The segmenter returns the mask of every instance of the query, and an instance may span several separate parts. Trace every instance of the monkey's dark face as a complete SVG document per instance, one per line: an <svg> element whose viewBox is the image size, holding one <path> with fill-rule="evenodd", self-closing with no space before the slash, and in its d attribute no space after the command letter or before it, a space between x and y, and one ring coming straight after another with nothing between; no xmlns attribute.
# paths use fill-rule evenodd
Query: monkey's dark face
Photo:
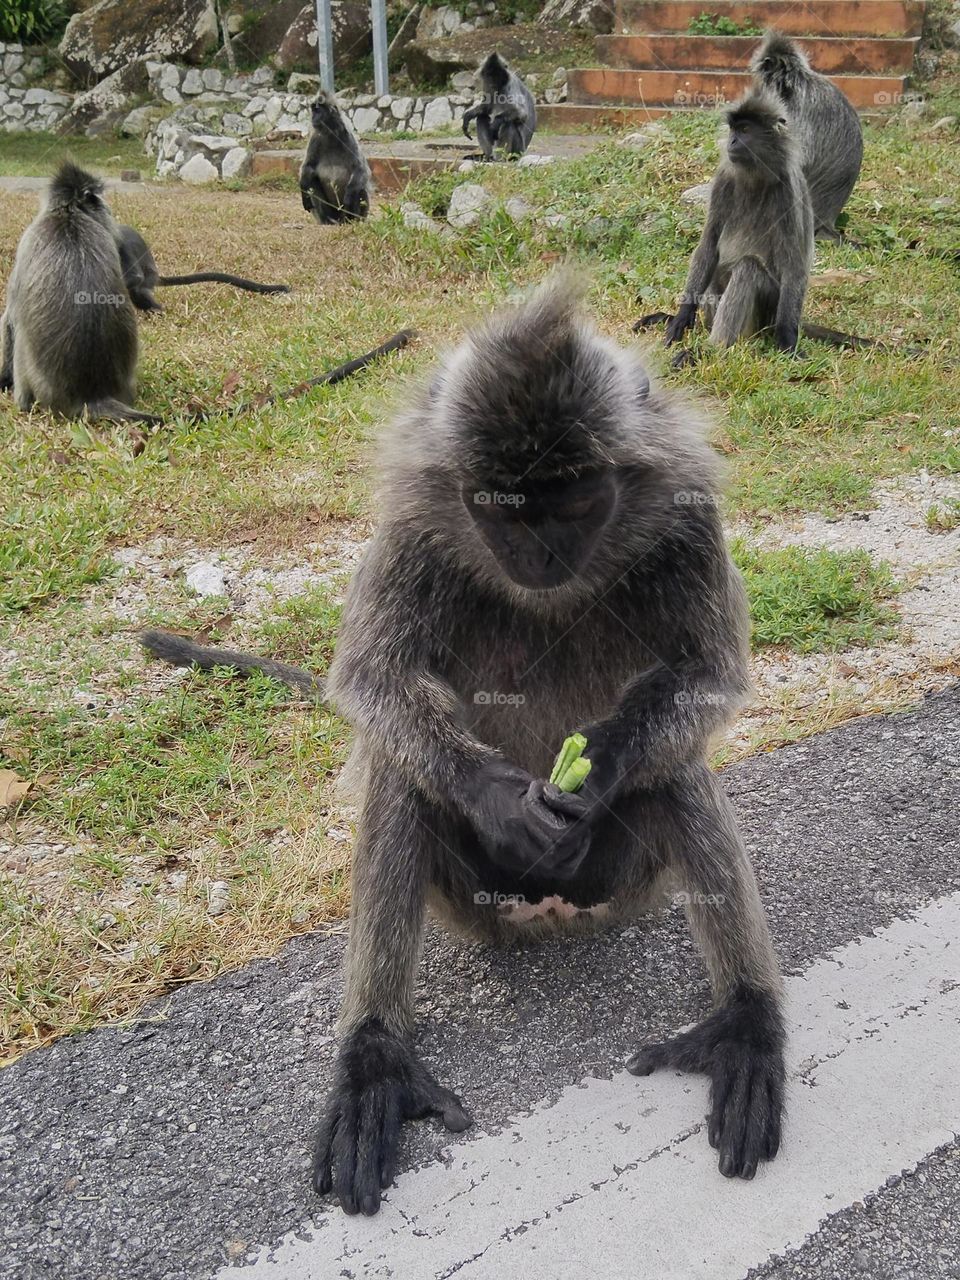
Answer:
<svg viewBox="0 0 960 1280"><path fill-rule="evenodd" d="M535 591L547 591L562 586L585 570L616 507L617 489L611 473L601 470L571 480L524 484L508 493L471 483L463 484L460 494L480 536L506 577L517 585Z"/></svg>
<svg viewBox="0 0 960 1280"><path fill-rule="evenodd" d="M315 130L322 131L329 128L336 122L337 114L337 108L325 100L321 99L314 102L311 107L311 116L312 126Z"/></svg>
<svg viewBox="0 0 960 1280"><path fill-rule="evenodd" d="M731 115L729 119L729 136L727 144L727 154L731 163L737 167L762 173L779 174L783 168L787 158L786 122L782 119L775 120L750 116Z"/></svg>

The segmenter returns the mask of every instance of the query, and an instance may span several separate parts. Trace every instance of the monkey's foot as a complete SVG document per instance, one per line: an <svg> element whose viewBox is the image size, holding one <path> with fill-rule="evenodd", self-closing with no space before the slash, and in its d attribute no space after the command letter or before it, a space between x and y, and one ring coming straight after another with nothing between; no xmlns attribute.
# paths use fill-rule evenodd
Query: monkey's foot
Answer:
<svg viewBox="0 0 960 1280"><path fill-rule="evenodd" d="M632 332L640 332L652 327L656 327L667 324L674 319L673 314L660 311L648 314L635 321L632 327Z"/></svg>
<svg viewBox="0 0 960 1280"><path fill-rule="evenodd" d="M711 1108L708 1120L709 1144L719 1151L719 1170L726 1177L754 1178L759 1161L773 1159L779 1150L784 1096L783 1030L781 1017L773 995L754 992L738 995L696 1027L668 1041L646 1045L626 1062L627 1070L636 1075L646 1075L663 1068L708 1074L711 1081Z"/></svg>
<svg viewBox="0 0 960 1280"><path fill-rule="evenodd" d="M459 1098L432 1078L406 1043L386 1031L377 1019L370 1019L351 1033L343 1043L337 1060L335 1077L316 1144L313 1169L314 1186L319 1194L333 1192L346 1212L373 1215L379 1210L382 1190L392 1183L401 1122L437 1113L448 1130L459 1133L472 1123Z"/></svg>

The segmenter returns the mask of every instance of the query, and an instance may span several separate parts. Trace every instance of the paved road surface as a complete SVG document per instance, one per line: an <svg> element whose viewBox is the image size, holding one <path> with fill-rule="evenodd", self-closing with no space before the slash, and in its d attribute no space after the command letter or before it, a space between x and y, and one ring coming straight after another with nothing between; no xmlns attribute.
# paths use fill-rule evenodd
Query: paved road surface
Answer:
<svg viewBox="0 0 960 1280"><path fill-rule="evenodd" d="M71 1280L324 1280L328 1277L613 1277L625 1280L868 1277L873 1280L960 1278L960 837L960 690L951 690L907 715L865 721L731 769L725 779L744 824L788 980L792 1025L790 1115L783 1154L751 1184L729 1183L718 1175L703 1132L703 1082L668 1074L637 1080L621 1072L622 1059L642 1040L696 1020L708 1006L705 979L678 912L610 936L500 954L429 935L419 989L420 1049L432 1071L462 1093L478 1124L456 1139L429 1123L407 1127L402 1174L377 1219L347 1219L311 1196L307 1175L310 1135L329 1079L343 942L342 934L298 940L275 959L159 1002L136 1027L106 1029L33 1054L0 1074L0 1278Z"/></svg>

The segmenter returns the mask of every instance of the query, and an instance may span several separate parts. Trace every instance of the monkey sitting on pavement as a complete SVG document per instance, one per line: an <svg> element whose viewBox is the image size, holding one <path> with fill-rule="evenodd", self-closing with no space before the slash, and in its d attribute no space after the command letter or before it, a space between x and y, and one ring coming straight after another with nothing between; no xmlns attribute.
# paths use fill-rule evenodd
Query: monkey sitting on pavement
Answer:
<svg viewBox="0 0 960 1280"><path fill-rule="evenodd" d="M466 111L462 119L463 132L470 139L469 123L476 120L477 138L485 159L492 160L495 146L500 145L507 156L515 157L523 154L529 146L536 127L536 110L533 95L524 83L494 51L485 60L479 69L478 76L483 94L483 100Z"/></svg>
<svg viewBox="0 0 960 1280"><path fill-rule="evenodd" d="M706 962L716 1007L698 1026L659 1043L642 1043L627 1065L638 1076L663 1068L706 1073L712 1085L708 1133L723 1175L748 1178L779 1150L784 1076L780 978L754 875L728 801L707 763L708 742L730 721L747 691L747 611L742 583L729 557L717 505L718 460L705 442L705 427L685 402L652 387L636 356L603 338L581 317L575 292L561 283L548 286L464 341L389 431L384 446L379 527L351 584L326 691L356 732L351 772L362 781L339 1054L315 1152L314 1183L349 1212L375 1213L394 1175L401 1122L435 1113L455 1132L471 1122L460 1099L426 1070L412 1043L416 973L427 906L468 936L501 943L571 926L565 912L527 922L500 912L501 894L534 907L557 895L579 909L608 904L607 923L620 924L662 900L666 884L684 889L689 924ZM559 743L577 727L585 734L591 768L581 792L568 794L546 781ZM605 920L581 911L576 929L600 927ZM247 655L230 655L240 670L256 669ZM523 696L492 699L490 689Z"/></svg>
<svg viewBox="0 0 960 1280"><path fill-rule="evenodd" d="M8 288L6 310L0 322L3 350L0 362L0 387L12 388L18 407L26 412L35 405L72 417L82 414L119 421L159 422L157 417L133 409L138 349L136 316L125 286L113 217L103 199L103 182L68 161L51 181L41 212L25 231L19 243Z"/></svg>
<svg viewBox="0 0 960 1280"><path fill-rule="evenodd" d="M355 136L345 121L334 98L326 93L321 93L312 105L312 132L300 173L299 183L303 208L324 225L367 218L372 181L369 168Z"/></svg>

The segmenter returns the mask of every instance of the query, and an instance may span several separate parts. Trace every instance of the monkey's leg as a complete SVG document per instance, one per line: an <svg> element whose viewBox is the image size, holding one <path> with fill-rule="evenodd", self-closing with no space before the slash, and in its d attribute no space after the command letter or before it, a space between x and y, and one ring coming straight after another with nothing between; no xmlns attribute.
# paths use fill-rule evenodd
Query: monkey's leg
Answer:
<svg viewBox="0 0 960 1280"><path fill-rule="evenodd" d="M350 219L361 219L367 216L368 206L365 184L362 179L358 180L351 179L346 188L343 200L343 209Z"/></svg>
<svg viewBox="0 0 960 1280"><path fill-rule="evenodd" d="M497 136L491 125L489 115L480 115L476 117L477 138L485 159L491 162L494 158L494 148Z"/></svg>
<svg viewBox="0 0 960 1280"><path fill-rule="evenodd" d="M781 981L755 879L730 806L719 785L706 766L694 766L658 795L646 821L652 837L659 828L662 851L685 893L688 922L706 961L717 1009L701 1023L673 1039L645 1046L627 1063L628 1071L641 1076L663 1067L708 1074L712 1085L707 1138L719 1152L719 1170L726 1176L754 1177L759 1161L773 1158L779 1149L785 1076L783 1050L785 1037L781 1009Z"/></svg>
<svg viewBox="0 0 960 1280"><path fill-rule="evenodd" d="M162 306L157 302L152 292L141 286L129 284L128 290L131 301L137 309L147 312L159 312L163 310Z"/></svg>
<svg viewBox="0 0 960 1280"><path fill-rule="evenodd" d="M524 151L523 137L518 123L510 121L504 123L500 131L499 139L506 155L513 157L520 157Z"/></svg>
<svg viewBox="0 0 960 1280"><path fill-rule="evenodd" d="M8 391L12 389L14 384L14 331L12 323L8 320L8 314L4 313L0 325L0 349L2 353L0 360L0 391Z"/></svg>
<svg viewBox="0 0 960 1280"><path fill-rule="evenodd" d="M449 857L450 840L457 838L448 819L406 782L392 774L388 758L373 760L354 854L350 935L346 965L346 992L341 1018L341 1041L333 1084L319 1132L314 1159L314 1185L322 1195L332 1190L346 1212L372 1214L379 1209L381 1192L392 1180L401 1121L439 1113L448 1129L459 1132L472 1123L455 1094L439 1085L421 1064L410 1043L414 979L419 958L428 879L435 860Z"/></svg>
<svg viewBox="0 0 960 1280"><path fill-rule="evenodd" d="M751 336L763 327L763 311L762 298L771 288L770 277L760 262L753 257L744 257L734 266L715 312L710 332L711 341L716 345L729 347L742 337Z"/></svg>

